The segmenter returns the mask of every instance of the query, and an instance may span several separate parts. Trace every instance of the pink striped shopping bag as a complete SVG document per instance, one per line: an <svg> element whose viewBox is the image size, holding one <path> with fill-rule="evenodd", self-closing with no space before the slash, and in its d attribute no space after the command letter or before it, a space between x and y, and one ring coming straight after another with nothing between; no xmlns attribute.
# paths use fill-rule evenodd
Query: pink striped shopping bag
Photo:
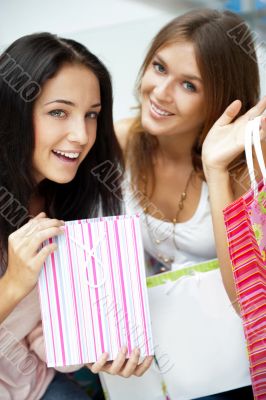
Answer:
<svg viewBox="0 0 266 400"><path fill-rule="evenodd" d="M266 172L260 142L259 134L260 118L256 119L248 123L246 133L245 148L248 168L251 180L252 188L244 195L224 209L224 216L227 233L229 247L229 251L232 264L238 300L240 305L250 364L250 368L253 390L255 399L266 400L266 252L266 184L265 186ZM256 155L263 175L263 179L258 185L256 182L252 154L252 142L254 144Z"/></svg>
<svg viewBox="0 0 266 400"><path fill-rule="evenodd" d="M139 220L139 216L117 216L66 222L65 234L50 240L58 243L58 249L46 260L39 279L39 291L48 367L73 365L94 362L105 352L109 352L109 360L113 360L122 346L128 346L128 357L135 347L139 348L142 356L153 355L153 346L145 274L143 250Z"/></svg>

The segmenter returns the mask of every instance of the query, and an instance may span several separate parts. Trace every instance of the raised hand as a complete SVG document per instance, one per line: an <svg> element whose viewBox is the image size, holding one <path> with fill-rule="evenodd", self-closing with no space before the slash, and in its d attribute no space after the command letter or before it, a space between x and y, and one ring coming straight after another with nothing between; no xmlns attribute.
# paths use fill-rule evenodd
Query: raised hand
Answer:
<svg viewBox="0 0 266 400"><path fill-rule="evenodd" d="M241 102L237 100L230 104L222 115L213 126L205 138L202 149L202 158L205 175L210 170L216 170L225 171L230 163L240 154L244 151L245 128L248 120L263 114L266 108L266 96L260 102L246 113L238 118L233 122L232 122L240 110L241 106ZM261 139L266 139L266 117L262 116L261 121Z"/></svg>

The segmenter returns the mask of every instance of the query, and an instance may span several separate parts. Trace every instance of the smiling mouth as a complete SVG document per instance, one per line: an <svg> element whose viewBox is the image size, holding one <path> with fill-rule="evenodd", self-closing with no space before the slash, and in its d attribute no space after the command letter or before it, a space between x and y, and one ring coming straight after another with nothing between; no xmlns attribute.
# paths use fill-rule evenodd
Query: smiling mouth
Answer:
<svg viewBox="0 0 266 400"><path fill-rule="evenodd" d="M151 99L150 102L151 110L157 115L161 117L166 117L173 116L174 114L162 109L163 108L159 108L158 105L156 105Z"/></svg>
<svg viewBox="0 0 266 400"><path fill-rule="evenodd" d="M75 163L79 159L80 153L74 152L64 152L57 150L52 150L52 152L56 157L62 161L64 161L70 163Z"/></svg>

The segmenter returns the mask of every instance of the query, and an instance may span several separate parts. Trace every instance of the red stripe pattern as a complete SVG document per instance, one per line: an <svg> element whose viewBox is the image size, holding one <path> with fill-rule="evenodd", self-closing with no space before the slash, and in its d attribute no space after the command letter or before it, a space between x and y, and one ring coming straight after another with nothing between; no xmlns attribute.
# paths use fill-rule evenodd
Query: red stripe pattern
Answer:
<svg viewBox="0 0 266 400"><path fill-rule="evenodd" d="M66 222L65 234L48 241L58 243L58 249L46 260L39 278L39 291L47 359L47 363L49 367L77 365L94 362L105 352L109 352L109 360L113 360L124 345L128 347L128 358L135 347L140 348L141 356L154 355L146 283L143 250L139 216L117 216Z"/></svg>
<svg viewBox="0 0 266 400"><path fill-rule="evenodd" d="M257 400L266 399L266 269L265 254L262 245L263 238L254 229L254 220L259 217L260 222L257 226L261 234L266 228L266 215L263 216L258 205L258 201L254 198L252 189L243 196L224 209L224 217L227 233L230 255L236 287L238 301L240 305L250 364L250 368L254 397ZM261 181L259 185L259 194L266 190ZM264 239L266 246L266 235Z"/></svg>

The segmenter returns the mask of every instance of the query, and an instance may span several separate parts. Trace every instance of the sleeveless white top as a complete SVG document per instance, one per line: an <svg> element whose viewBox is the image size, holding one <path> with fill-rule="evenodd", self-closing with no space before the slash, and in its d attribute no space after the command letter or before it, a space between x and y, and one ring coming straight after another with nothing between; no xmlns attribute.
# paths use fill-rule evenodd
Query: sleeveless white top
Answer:
<svg viewBox="0 0 266 400"><path fill-rule="evenodd" d="M144 248L146 253L146 260L149 264L146 271L148 275L158 272L163 272L168 269L175 270L212 259L216 257L216 252L212 221L208 193L208 186L204 180L202 183L200 199L198 206L192 218L187 221L180 223L176 223L175 227L171 222L162 221L148 214L145 214L142 208L137 201L133 192L129 189L130 185L128 183L124 189L125 211L129 214L139 214L140 216ZM161 266L157 271L152 271L152 267L150 263L150 256L159 262Z"/></svg>

